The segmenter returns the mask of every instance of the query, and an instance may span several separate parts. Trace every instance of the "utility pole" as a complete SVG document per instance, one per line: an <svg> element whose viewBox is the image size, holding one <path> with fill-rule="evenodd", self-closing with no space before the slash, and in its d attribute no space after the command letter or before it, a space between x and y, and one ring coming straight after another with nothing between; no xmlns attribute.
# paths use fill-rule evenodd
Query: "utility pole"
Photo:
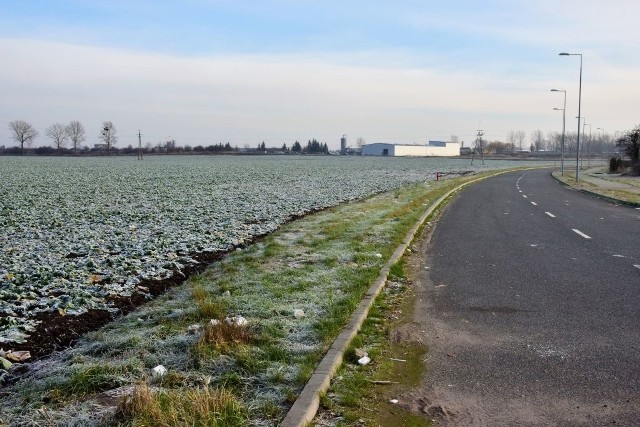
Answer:
<svg viewBox="0 0 640 427"><path fill-rule="evenodd" d="M476 146L479 146L480 148L480 152L483 166L485 164L484 161L483 141L482 136L484 135L483 130L478 130L477 133Z"/></svg>
<svg viewBox="0 0 640 427"><path fill-rule="evenodd" d="M138 160L143 160L142 154L141 141L141 133L139 129L138 136L139 143L138 150Z"/></svg>

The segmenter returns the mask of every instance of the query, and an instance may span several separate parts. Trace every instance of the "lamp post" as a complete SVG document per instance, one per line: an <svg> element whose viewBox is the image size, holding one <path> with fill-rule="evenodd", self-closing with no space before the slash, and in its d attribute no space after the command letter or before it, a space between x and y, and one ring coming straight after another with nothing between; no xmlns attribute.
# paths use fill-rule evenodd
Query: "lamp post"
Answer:
<svg viewBox="0 0 640 427"><path fill-rule="evenodd" d="M562 128L561 151L561 175L564 176L564 159L565 137L565 129L566 107L566 90L551 89L552 92L564 92L564 101L562 109L558 108L554 108L554 110L563 110L563 124Z"/></svg>
<svg viewBox="0 0 640 427"><path fill-rule="evenodd" d="M578 118L578 131L577 135L576 158L576 174L575 179L577 184L579 177L579 166L580 132L580 128L581 106L581 94L582 72L582 54L575 54L564 52L558 54L561 56L580 56L580 62L579 85L579 95Z"/></svg>

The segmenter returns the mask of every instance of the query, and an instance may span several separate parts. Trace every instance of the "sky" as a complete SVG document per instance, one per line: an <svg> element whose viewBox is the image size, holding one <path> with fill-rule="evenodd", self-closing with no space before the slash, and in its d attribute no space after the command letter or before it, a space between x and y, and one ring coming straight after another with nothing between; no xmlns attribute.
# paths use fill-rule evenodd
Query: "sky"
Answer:
<svg viewBox="0 0 640 427"><path fill-rule="evenodd" d="M448 1L274 0L253 1L233 0L1 0L0 13L0 145L14 146L8 124L13 120L26 120L40 132L34 146L51 145L44 130L50 125L78 120L85 126L88 146L96 144L103 121L112 121L118 133L118 146L136 145L139 130L145 143L157 144L173 138L177 145L206 145L229 142L236 146L282 146L315 138L337 149L344 133L350 146L359 138L372 142L413 143L450 139L453 134L469 146L481 128L487 141L506 141L509 131L561 132L562 118L563 94L549 89L566 90L567 131L577 132L580 56L558 56L560 52L582 54L582 110L587 132L610 134L631 129L640 123L640 54L639 2L635 0L452 0Z"/></svg>

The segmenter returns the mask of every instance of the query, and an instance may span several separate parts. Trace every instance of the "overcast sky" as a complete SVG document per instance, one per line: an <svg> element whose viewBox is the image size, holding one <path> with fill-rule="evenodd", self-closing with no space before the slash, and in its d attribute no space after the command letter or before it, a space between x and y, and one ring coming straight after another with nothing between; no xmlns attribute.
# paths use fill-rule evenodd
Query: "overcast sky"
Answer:
<svg viewBox="0 0 640 427"><path fill-rule="evenodd" d="M454 134L469 145L480 128L489 140L505 140L509 130L561 131L562 114L552 108L562 106L562 94L549 92L551 88L567 89L567 130L577 131L579 56L558 56L558 52L583 53L582 113L594 134L600 127L610 134L632 128L640 123L640 24L640 3L636 0L529 0L479 1L272 0L256 1L226 0L1 0L0 9L0 145L12 146L8 121L19 119L32 123L40 133L35 145L47 145L45 130L52 123L79 120L86 126L88 144L96 144L103 120L113 122L119 134L118 146L137 145L137 131L142 131L143 141L155 144L169 138L190 145L230 142L240 147L265 141L268 147L316 138L337 149L341 135L346 133L351 146L359 136L370 142L424 143L428 140L447 140Z"/></svg>

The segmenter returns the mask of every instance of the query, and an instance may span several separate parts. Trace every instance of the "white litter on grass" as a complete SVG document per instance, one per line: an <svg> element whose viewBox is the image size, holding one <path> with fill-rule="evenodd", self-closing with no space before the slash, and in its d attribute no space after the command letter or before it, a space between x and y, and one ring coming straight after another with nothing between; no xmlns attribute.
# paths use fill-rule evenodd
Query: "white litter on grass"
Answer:
<svg viewBox="0 0 640 427"><path fill-rule="evenodd" d="M229 325L244 326L249 322L244 317L239 315L240 316L228 317L225 320Z"/></svg>
<svg viewBox="0 0 640 427"><path fill-rule="evenodd" d="M358 361L358 363L362 366L364 366L370 363L371 361L371 359L367 356L362 356Z"/></svg>
<svg viewBox="0 0 640 427"><path fill-rule="evenodd" d="M293 314L296 319L299 319L304 317L305 315L304 311L300 309L294 309Z"/></svg>
<svg viewBox="0 0 640 427"><path fill-rule="evenodd" d="M187 332L190 334L197 334L201 329L202 328L200 324L193 324L187 327Z"/></svg>
<svg viewBox="0 0 640 427"><path fill-rule="evenodd" d="M382 258L382 254L378 253L377 252L375 256L378 258Z"/></svg>
<svg viewBox="0 0 640 427"><path fill-rule="evenodd" d="M397 404L399 402L398 399L391 399L389 402L393 404Z"/></svg>
<svg viewBox="0 0 640 427"><path fill-rule="evenodd" d="M152 375L154 378L158 378L162 377L167 373L167 369L162 365L158 365L152 369Z"/></svg>

